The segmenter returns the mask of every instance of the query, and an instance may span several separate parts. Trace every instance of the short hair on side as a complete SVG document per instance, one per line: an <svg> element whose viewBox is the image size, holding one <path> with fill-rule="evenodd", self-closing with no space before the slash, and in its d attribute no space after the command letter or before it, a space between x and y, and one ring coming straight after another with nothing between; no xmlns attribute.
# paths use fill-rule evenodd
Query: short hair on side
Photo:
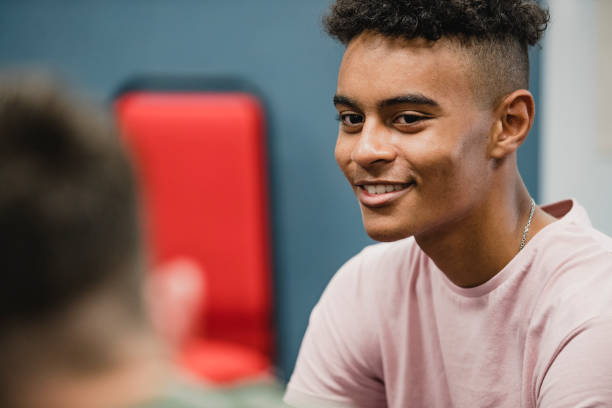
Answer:
<svg viewBox="0 0 612 408"><path fill-rule="evenodd" d="M141 294L141 232L136 185L131 167L111 120L66 92L48 76L0 74L0 194L0 345L5 345L18 330L48 328L55 338L61 339L56 323L72 313L74 308L104 293L120 316L135 322L147 321ZM100 360L105 359L87 351L100 350L99 339L86 339L75 352ZM77 342L77 337L66 333L64 337ZM86 364L80 357L75 359L75 364ZM53 349L53 344L45 344L43 348Z"/></svg>
<svg viewBox="0 0 612 408"><path fill-rule="evenodd" d="M537 44L546 28L549 20L549 11L540 7L535 0L336 0L323 20L324 27L330 35L346 45L353 39L365 32L374 32L387 37L410 39L421 38L431 42L446 38L457 41L465 49L473 52L479 71L475 85L482 98L489 98L493 103L501 96L515 90L529 87L529 68L528 47Z"/></svg>

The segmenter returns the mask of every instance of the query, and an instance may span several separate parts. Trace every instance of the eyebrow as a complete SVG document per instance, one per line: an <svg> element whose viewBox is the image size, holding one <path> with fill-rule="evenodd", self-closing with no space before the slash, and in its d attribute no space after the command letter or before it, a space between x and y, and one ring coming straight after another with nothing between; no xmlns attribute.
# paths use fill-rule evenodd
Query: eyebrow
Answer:
<svg viewBox="0 0 612 408"><path fill-rule="evenodd" d="M381 109L391 106L401 104L424 105L434 107L439 107L439 104L434 100L420 93L413 94L402 95L388 99L386 99L378 103L378 108ZM334 106L343 105L356 109L359 109L359 104L350 98L342 95L335 95L333 99Z"/></svg>
<svg viewBox="0 0 612 408"><path fill-rule="evenodd" d="M336 106L340 105L344 105L352 108L357 109L359 108L358 104L350 98L345 96L336 94L333 98L333 104Z"/></svg>
<svg viewBox="0 0 612 408"><path fill-rule="evenodd" d="M381 101L378 105L379 109L385 108L391 106L401 104L424 105L434 107L439 107L439 104L434 100L419 93L411 94L403 95Z"/></svg>

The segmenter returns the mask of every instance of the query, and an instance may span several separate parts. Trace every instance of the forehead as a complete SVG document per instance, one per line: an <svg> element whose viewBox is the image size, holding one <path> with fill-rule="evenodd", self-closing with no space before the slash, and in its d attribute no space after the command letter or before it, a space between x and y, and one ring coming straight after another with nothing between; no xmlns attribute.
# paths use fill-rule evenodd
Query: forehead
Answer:
<svg viewBox="0 0 612 408"><path fill-rule="evenodd" d="M374 104L382 100L405 94L421 94L434 100L440 104L463 103L473 99L473 66L466 50L453 41L444 39L434 42L428 42L422 39L395 39L372 33L364 33L350 42L345 52L339 72L337 93L354 99L364 104Z"/></svg>

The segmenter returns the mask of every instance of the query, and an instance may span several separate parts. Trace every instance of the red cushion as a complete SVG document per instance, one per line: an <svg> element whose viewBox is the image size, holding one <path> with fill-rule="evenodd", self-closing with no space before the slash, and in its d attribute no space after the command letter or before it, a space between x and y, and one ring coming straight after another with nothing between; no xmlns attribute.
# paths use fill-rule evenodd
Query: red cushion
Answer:
<svg viewBox="0 0 612 408"><path fill-rule="evenodd" d="M270 369L270 361L268 357L254 349L233 343L216 341L194 340L186 345L179 357L179 364L189 373L199 378L204 378L210 381L221 384L234 382L239 379L244 380L266 375Z"/></svg>
<svg viewBox="0 0 612 408"><path fill-rule="evenodd" d="M267 185L263 113L261 105L254 96L243 93L215 93L131 92L121 96L116 104L119 125L135 158L136 168L144 184L144 201L147 217L150 243L153 249L154 263L159 264L177 257L185 257L197 263L206 274L207 288L197 330L198 337L246 346L265 357L269 363L272 350L270 264L270 245L268 223ZM232 356L227 364L235 364Z"/></svg>

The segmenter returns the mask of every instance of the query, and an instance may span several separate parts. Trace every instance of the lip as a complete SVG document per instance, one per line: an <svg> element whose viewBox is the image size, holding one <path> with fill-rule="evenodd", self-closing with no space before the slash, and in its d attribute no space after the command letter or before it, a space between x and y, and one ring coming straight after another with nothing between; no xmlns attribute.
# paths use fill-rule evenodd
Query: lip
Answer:
<svg viewBox="0 0 612 408"><path fill-rule="evenodd" d="M375 183L371 182L356 183L357 190L356 193L358 199L364 206L376 208L384 206L396 200L413 189L415 184L410 182L409 186L401 190L378 194L371 194L362 186L368 184L399 184L397 183L389 183L379 182Z"/></svg>

